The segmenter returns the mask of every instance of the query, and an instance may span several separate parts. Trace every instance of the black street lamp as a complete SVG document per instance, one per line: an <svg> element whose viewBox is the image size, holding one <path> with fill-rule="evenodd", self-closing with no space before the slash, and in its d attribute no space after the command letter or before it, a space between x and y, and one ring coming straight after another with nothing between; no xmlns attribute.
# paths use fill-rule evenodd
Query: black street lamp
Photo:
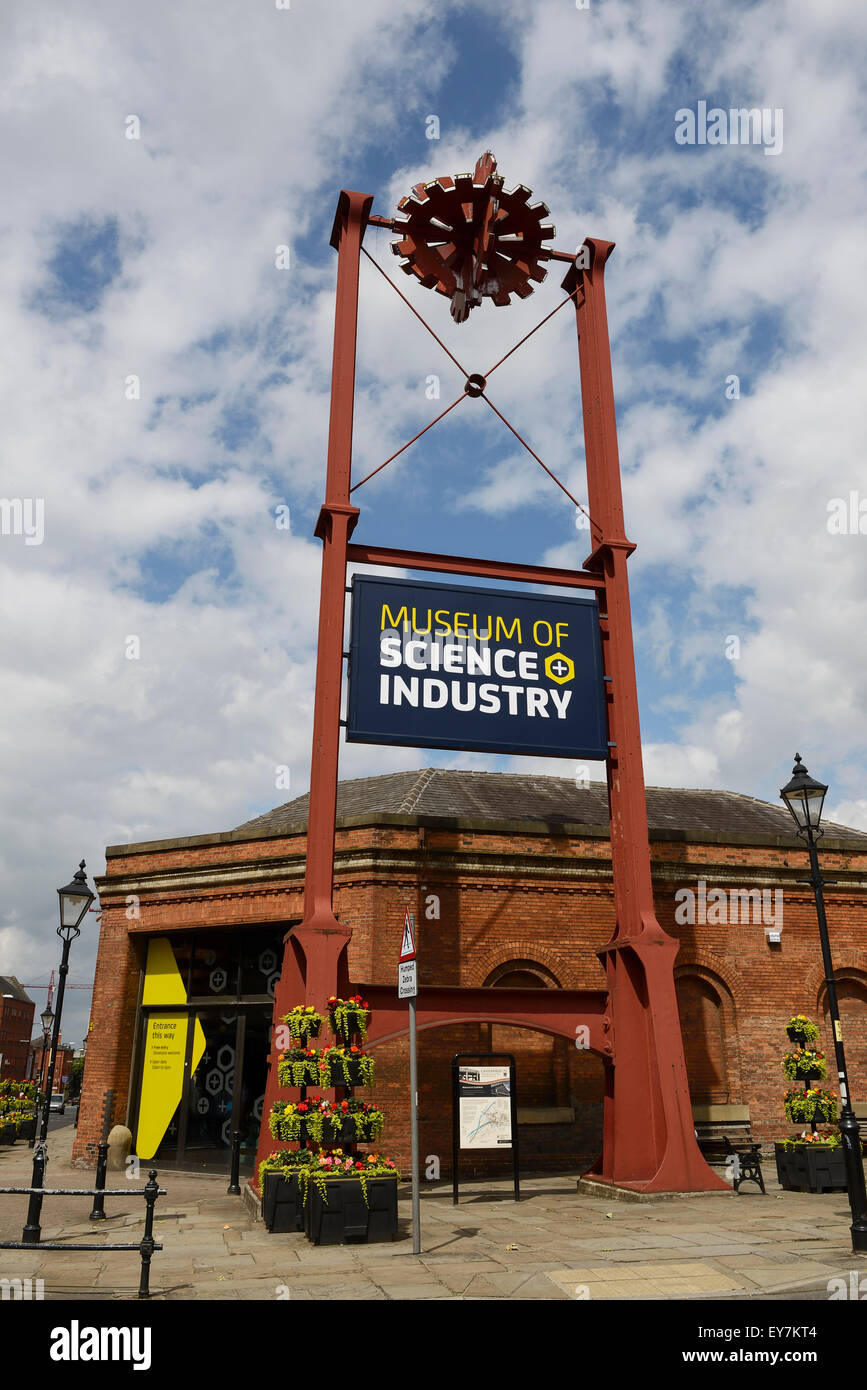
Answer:
<svg viewBox="0 0 867 1390"><path fill-rule="evenodd" d="M45 1056L54 1018L54 1014L49 1003L41 1015L42 1031L43 1035L41 1055L39 1069L39 1079L37 1089L37 1102L34 1115L34 1131L30 1143L30 1148L34 1147L36 1140L38 1113L38 1098L42 1090L43 1083L45 1079Z"/></svg>
<svg viewBox="0 0 867 1390"><path fill-rule="evenodd" d="M821 876L815 840L822 834L820 823L823 804L828 787L809 776L800 756L796 754L792 778L780 793L808 846L811 872L810 876L815 898L825 975L825 982L831 1019L841 1101L840 1130L852 1222L851 1227L853 1253L867 1254L867 1195L858 1123L852 1109L823 894L823 880Z"/></svg>
<svg viewBox="0 0 867 1390"><path fill-rule="evenodd" d="M71 942L80 934L80 925L95 897L86 880L84 859L71 882L58 890L60 910L60 925L56 931L63 941L57 998L57 1010L54 1016L50 1060L38 1139L35 1149L31 1186L40 1190L43 1186L47 1160L46 1141L60 1032L61 1017ZM27 1220L22 1236L23 1244L38 1244L40 1237L41 1193L32 1194L29 1201Z"/></svg>

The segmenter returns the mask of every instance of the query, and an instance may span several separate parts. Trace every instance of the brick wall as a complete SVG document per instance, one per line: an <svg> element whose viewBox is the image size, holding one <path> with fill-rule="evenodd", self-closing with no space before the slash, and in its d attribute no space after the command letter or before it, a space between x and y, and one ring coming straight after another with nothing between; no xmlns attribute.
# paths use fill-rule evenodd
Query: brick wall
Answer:
<svg viewBox="0 0 867 1390"><path fill-rule="evenodd" d="M519 828L419 825L410 817L391 817L392 823L338 829L335 906L338 917L354 928L349 954L353 982L393 984L405 906L416 912L421 985L477 986L490 983L504 967L535 971L542 986L604 989L605 976L596 954L614 928L608 839ZM650 844L660 924L680 943L676 969L692 1098L749 1105L753 1132L763 1139L789 1130L781 1110L786 1020L803 1011L821 1023L823 988L815 908L805 877L807 860L799 846L654 838ZM117 1091L116 1118L126 1117L140 963L146 936L300 920L304 862L303 835L223 838L112 852L100 890L103 915L76 1156L83 1159L99 1137L103 1090ZM600 1148L603 1067L599 1057L580 1053L566 1041L516 1029L476 1024L422 1032L420 1040L422 1154L438 1155L444 1175L450 1165L450 1060L455 1052L490 1048L516 1052L521 1108L574 1108L575 1123L521 1126L525 1165L574 1167ZM863 888L867 854L823 843L826 878L852 880L826 893L835 965L844 980L840 993L853 1094L867 1115L867 918ZM678 922L677 889L696 888L699 879L711 887L783 889L782 944L770 946L761 922ZM385 1145L404 1165L408 1161L407 1063L403 1042L379 1047L377 1095L389 1114ZM126 897L138 896L140 917L126 918ZM502 1155L474 1159L480 1170L503 1164Z"/></svg>

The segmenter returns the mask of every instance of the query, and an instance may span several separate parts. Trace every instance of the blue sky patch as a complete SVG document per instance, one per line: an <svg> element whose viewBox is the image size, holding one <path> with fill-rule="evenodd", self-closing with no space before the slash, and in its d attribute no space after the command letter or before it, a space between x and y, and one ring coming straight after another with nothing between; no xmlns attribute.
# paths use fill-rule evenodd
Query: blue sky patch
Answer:
<svg viewBox="0 0 867 1390"><path fill-rule="evenodd" d="M117 218L93 219L83 215L78 221L65 223L56 237L53 251L46 265L46 280L35 292L30 301L33 309L49 317L62 318L77 314L90 314L99 309L106 291L122 272Z"/></svg>

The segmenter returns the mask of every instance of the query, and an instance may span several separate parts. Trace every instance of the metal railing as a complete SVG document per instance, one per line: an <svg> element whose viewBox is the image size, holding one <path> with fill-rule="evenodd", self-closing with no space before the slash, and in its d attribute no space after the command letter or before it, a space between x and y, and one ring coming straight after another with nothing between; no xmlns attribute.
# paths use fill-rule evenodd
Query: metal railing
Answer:
<svg viewBox="0 0 867 1390"><path fill-rule="evenodd" d="M138 1299L146 1299L151 1296L149 1286L150 1264L153 1252L163 1250L163 1245L155 1241L153 1235L154 1211L157 1198L166 1194L166 1190L158 1187L156 1170L150 1170L148 1182L144 1188L131 1188L105 1189L105 1171L104 1167L101 1174L103 1185L88 1189L77 1189L33 1187L0 1187L0 1194L27 1194L41 1198L50 1195L85 1195L97 1198L94 1208L105 1218L100 1205L106 1196L143 1195L146 1203L145 1228L141 1241L125 1243L115 1242L76 1242L31 1240L27 1241L0 1241L0 1249L24 1250L121 1251L139 1250L141 1267Z"/></svg>

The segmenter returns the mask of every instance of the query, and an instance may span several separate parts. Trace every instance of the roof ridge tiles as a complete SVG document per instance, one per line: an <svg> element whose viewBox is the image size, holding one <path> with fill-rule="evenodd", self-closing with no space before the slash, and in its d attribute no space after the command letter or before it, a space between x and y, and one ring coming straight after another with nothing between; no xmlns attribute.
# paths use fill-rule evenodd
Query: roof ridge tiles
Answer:
<svg viewBox="0 0 867 1390"><path fill-rule="evenodd" d="M419 773L413 786L398 807L398 813L407 814L411 813L415 808L428 785L441 769L426 768Z"/></svg>

